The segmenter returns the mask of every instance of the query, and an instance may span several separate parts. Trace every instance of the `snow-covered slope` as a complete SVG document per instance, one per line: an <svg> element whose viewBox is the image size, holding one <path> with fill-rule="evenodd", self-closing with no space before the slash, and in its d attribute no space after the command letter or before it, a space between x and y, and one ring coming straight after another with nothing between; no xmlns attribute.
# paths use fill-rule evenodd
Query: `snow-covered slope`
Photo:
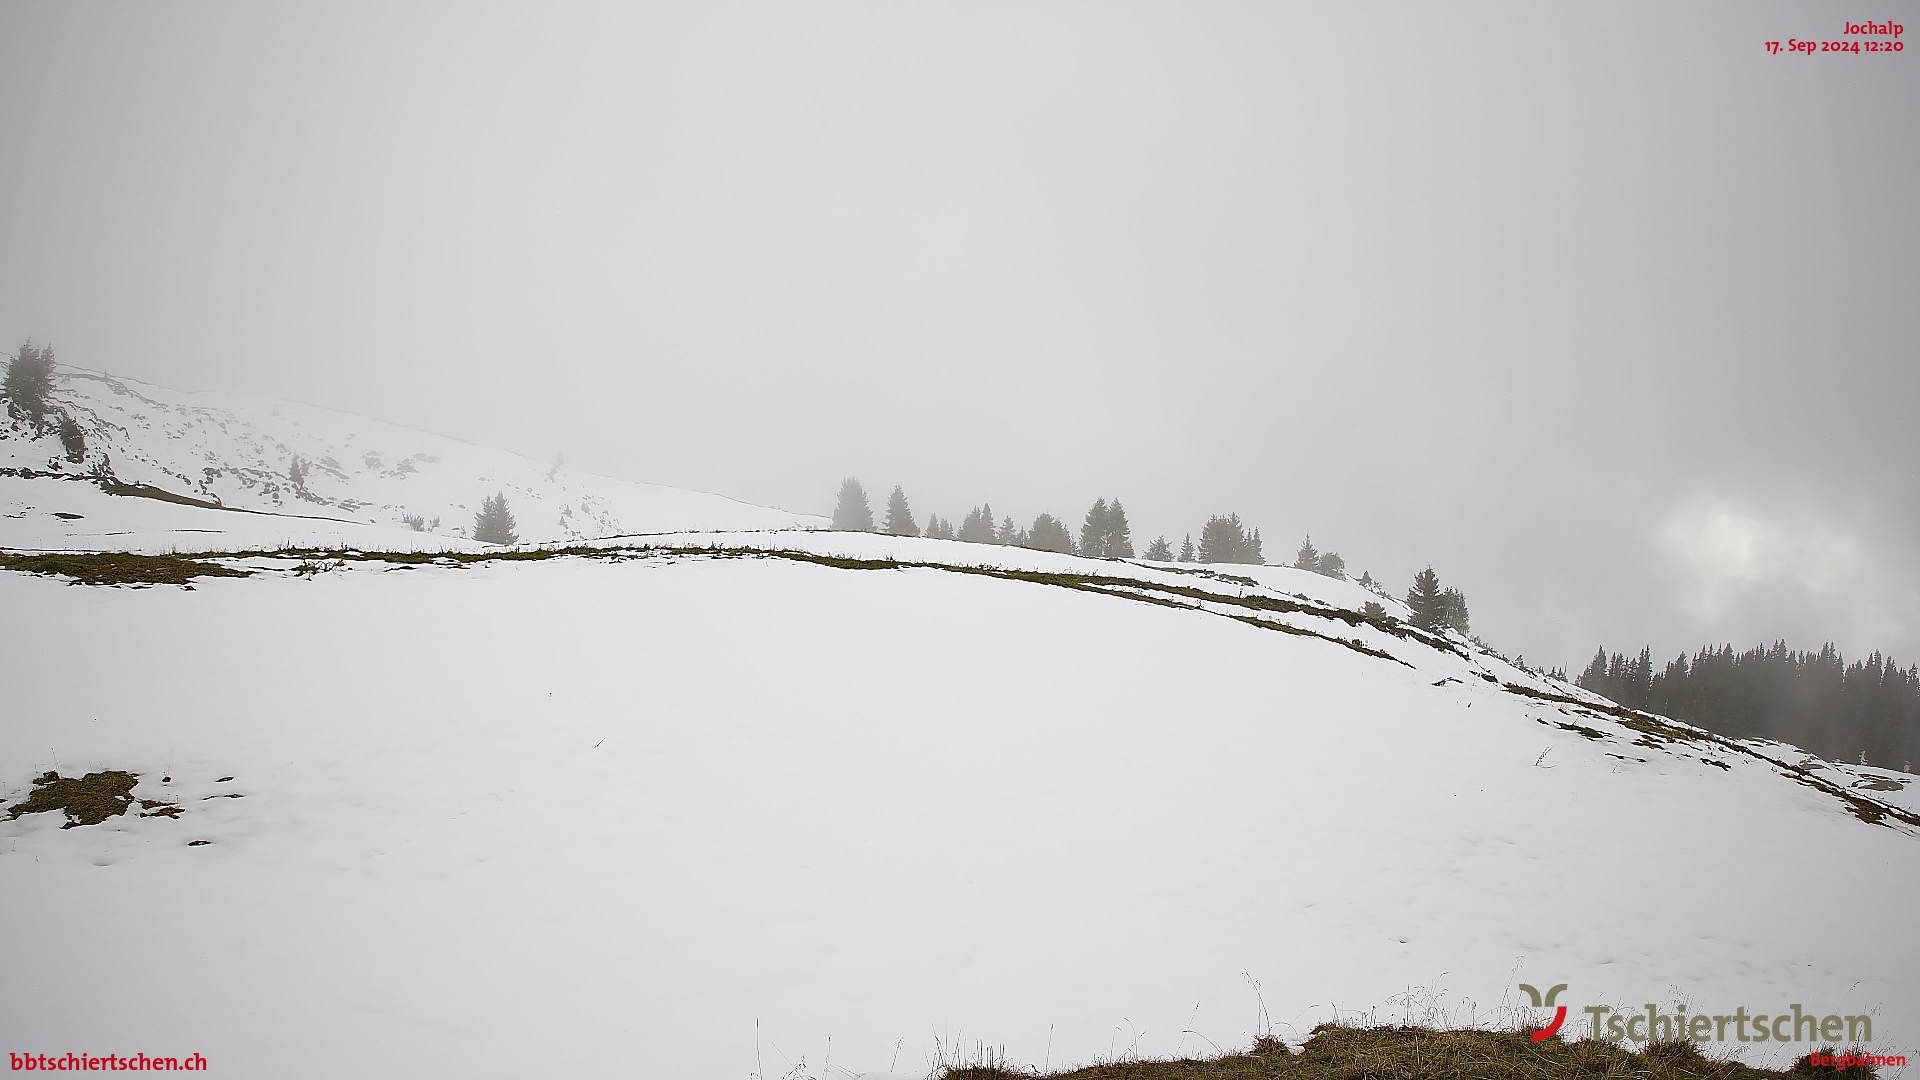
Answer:
<svg viewBox="0 0 1920 1080"><path fill-rule="evenodd" d="M1268 1022L1284 1038L1338 1016L1500 1023L1532 1017L1515 985L1567 983L1574 1029L1587 1005L1871 1013L1879 1053L1920 1045L1920 970L1908 908L1920 885L1920 829L1750 748L1615 709L1449 639L1358 618L1339 582L1259 570L1263 584L1170 568L915 539L791 533L655 537L656 549L510 563L348 561L317 574L271 558L234 562L254 575L178 587L98 588L0 570L7 724L0 726L0 801L14 803L40 771L135 770L138 796L178 803L179 818L129 816L64 831L53 813L0 821L7 904L0 1010L21 1049L120 1046L204 1052L215 1076L923 1077L933 1056L984 1041L1033 1066L1242 1046Z"/></svg>
<svg viewBox="0 0 1920 1080"><path fill-rule="evenodd" d="M409 529L406 518L422 518L430 538L399 542L409 547L432 547L463 536L482 500L498 491L507 495L523 541L541 541L694 528L777 529L820 526L822 519L746 504L715 495L603 477L366 418L300 405L202 393L188 394L70 367L57 372L56 404L81 425L88 446L81 461L69 460L58 436L0 418L0 546L140 549L254 547L285 542L390 546L386 532ZM157 515L140 495L174 497L171 512ZM245 520L232 509L275 515L275 521ZM78 490L119 493L104 502Z"/></svg>

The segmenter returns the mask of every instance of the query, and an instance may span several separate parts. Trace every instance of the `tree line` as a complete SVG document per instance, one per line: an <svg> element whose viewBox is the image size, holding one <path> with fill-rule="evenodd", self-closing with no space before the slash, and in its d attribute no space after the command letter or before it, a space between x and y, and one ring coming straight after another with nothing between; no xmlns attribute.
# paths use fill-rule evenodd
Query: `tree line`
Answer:
<svg viewBox="0 0 1920 1080"><path fill-rule="evenodd" d="M989 502L971 509L958 525L931 513L923 529L917 522L902 486L895 485L888 497L883 521L877 522L863 483L853 476L841 482L832 519L832 529L1002 545L1097 558L1131 559L1136 555L1126 511L1120 499L1100 497L1085 511L1077 540L1067 524L1053 514L1041 513L1024 529L1010 516L998 517ZM1154 538L1139 556L1149 562L1266 565L1260 529L1248 527L1236 513L1211 515L1201 527L1197 545L1191 533L1185 535L1177 552L1164 536ZM1430 566L1416 575L1406 598L1414 626L1470 634L1466 597L1457 589L1441 587L1437 574ZM1316 548L1309 533L1298 550L1291 566L1340 580L1347 580L1346 561L1338 552ZM1363 573L1355 582L1382 597L1388 595L1370 573ZM1370 601L1367 614L1385 618L1385 608Z"/></svg>
<svg viewBox="0 0 1920 1080"><path fill-rule="evenodd" d="M1878 652L1850 664L1830 641L1816 651L1795 651L1780 641L1736 653L1730 644L1703 647L1690 657L1683 652L1656 670L1649 648L1632 657L1600 649L1576 681L1578 685L1629 707L1683 719L1714 732L1736 738L1758 737L1790 743L1830 760L1850 759L1909 772L1920 752L1920 665L1901 666Z"/></svg>

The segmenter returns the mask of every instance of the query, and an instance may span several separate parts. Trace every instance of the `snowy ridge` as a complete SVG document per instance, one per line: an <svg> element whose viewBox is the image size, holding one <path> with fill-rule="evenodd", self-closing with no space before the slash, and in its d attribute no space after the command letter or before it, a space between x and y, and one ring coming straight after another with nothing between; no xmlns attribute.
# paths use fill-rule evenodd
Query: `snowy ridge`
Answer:
<svg viewBox="0 0 1920 1080"><path fill-rule="evenodd" d="M1018 1065L1202 1053L1247 1044L1265 1015L1286 1039L1330 1018L1513 1024L1530 1018L1515 985L1568 983L1573 1027L1586 1004L1871 1014L1876 1053L1920 1046L1920 972L1906 955L1905 900L1920 888L1920 829L1894 812L1866 813L1795 768L1790 748L1734 747L1530 674L1463 641L1358 618L1357 586L1283 568L1171 567L912 538L810 533L686 533L611 541L533 561L235 559L254 576L172 588L90 588L0 571L6 641L17 720L0 731L0 802L13 803L41 769L138 771L138 797L179 800L185 812L62 830L51 813L0 821L14 916L43 942L0 978L0 1010L48 1044L181 1042L207 1053L216 1076L481 1075L921 1077L940 1047L989 1043ZM1879 771L1863 796L1896 810L1916 779ZM1837 886L1832 873L1871 868L1871 884ZM1741 1046L1757 1062L1805 1049ZM102 982L89 974L117 962L130 977ZM1826 921L1804 926L1813 894Z"/></svg>
<svg viewBox="0 0 1920 1080"><path fill-rule="evenodd" d="M57 436L0 419L0 546L145 549L221 547L219 543L196 542L192 532L224 534L229 547L280 546L283 541L394 548L458 547L482 499L500 490L509 497L523 541L563 540L621 532L697 528L766 529L818 527L822 519L738 502L721 496L608 478L375 420L308 406L207 393L183 393L82 368L57 370L55 404L78 421L88 440L83 461L68 461ZM185 499L163 512L136 504L155 500L119 495L104 503L77 489L146 489ZM424 520L436 540L395 538L410 515ZM279 523L251 521L191 502L282 516ZM293 480L295 460L305 465L299 483Z"/></svg>

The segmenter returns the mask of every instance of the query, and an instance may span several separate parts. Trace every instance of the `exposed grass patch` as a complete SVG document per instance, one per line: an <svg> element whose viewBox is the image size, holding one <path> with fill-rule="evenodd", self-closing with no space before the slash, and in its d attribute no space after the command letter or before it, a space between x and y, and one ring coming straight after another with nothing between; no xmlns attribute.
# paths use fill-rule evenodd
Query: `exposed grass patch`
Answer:
<svg viewBox="0 0 1920 1080"><path fill-rule="evenodd" d="M1621 717L1620 721L1623 725L1655 738L1670 742L1693 741L1696 737L1693 733L1664 722L1655 717L1645 714L1636 714L1631 716Z"/></svg>
<svg viewBox="0 0 1920 1080"><path fill-rule="evenodd" d="M29 798L9 808L7 814L9 821L27 814L62 811L68 819L62 829L98 824L110 817L122 815L134 801L131 791L138 781L137 774L116 770L93 772L77 778L62 777L54 770L36 777Z"/></svg>
<svg viewBox="0 0 1920 1080"><path fill-rule="evenodd" d="M141 817L157 817L178 818L184 811L178 804L161 800L139 799L139 803L142 809Z"/></svg>
<svg viewBox="0 0 1920 1080"><path fill-rule="evenodd" d="M0 555L0 569L71 578L75 584L100 585L144 584L187 584L199 577L249 577L246 570L176 555L143 555L123 553L48 553L44 554Z"/></svg>
<svg viewBox="0 0 1920 1080"><path fill-rule="evenodd" d="M1358 1028L1324 1025L1316 1029L1297 1055L1276 1040L1263 1039L1247 1052L1202 1060L1111 1063L1044 1075L1052 1080L1757 1080L1814 1075L1871 1079L1872 1069L1814 1069L1805 1057L1789 1071L1759 1069L1735 1061L1709 1059L1692 1042L1676 1041L1650 1044L1637 1051L1607 1042L1588 1040L1568 1042L1556 1038L1534 1043L1527 1032L1404 1028ZM950 1067L940 1080L1029 1080L1042 1074L992 1065Z"/></svg>
<svg viewBox="0 0 1920 1080"><path fill-rule="evenodd" d="M135 497L205 509L223 510L228 508L216 502L200 499L144 484L129 484L111 480L104 480L99 485L108 496Z"/></svg>

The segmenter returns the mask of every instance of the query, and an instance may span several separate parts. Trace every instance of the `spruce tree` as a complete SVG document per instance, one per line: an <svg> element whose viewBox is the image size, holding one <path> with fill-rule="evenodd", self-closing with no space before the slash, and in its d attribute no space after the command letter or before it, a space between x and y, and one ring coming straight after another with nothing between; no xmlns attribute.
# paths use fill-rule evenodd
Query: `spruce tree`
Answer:
<svg viewBox="0 0 1920 1080"><path fill-rule="evenodd" d="M36 346L30 339L24 342L10 364L4 383L0 383L7 401L7 408L10 415L26 419L39 429L51 408L54 364L54 354L51 345Z"/></svg>
<svg viewBox="0 0 1920 1080"><path fill-rule="evenodd" d="M1174 557L1172 549L1164 537L1157 537L1148 547L1144 554L1144 558L1149 561L1164 562L1172 562Z"/></svg>
<svg viewBox="0 0 1920 1080"><path fill-rule="evenodd" d="M1413 624L1422 629L1435 629L1441 616L1442 592L1436 572L1430 566L1417 574L1406 597L1406 603L1411 612Z"/></svg>
<svg viewBox="0 0 1920 1080"><path fill-rule="evenodd" d="M916 536L921 534L912 514L902 488L896 485L889 498L884 533L896 536Z"/></svg>
<svg viewBox="0 0 1920 1080"><path fill-rule="evenodd" d="M1330 551L1324 551L1319 554L1315 568L1315 572L1330 578L1344 580L1346 576L1344 558L1336 552Z"/></svg>
<svg viewBox="0 0 1920 1080"><path fill-rule="evenodd" d="M963 521L956 538L962 542L995 543L995 524L991 515L990 506L974 507Z"/></svg>
<svg viewBox="0 0 1920 1080"><path fill-rule="evenodd" d="M1466 602L1462 593L1458 589L1448 588L1443 591L1440 597L1437 612L1433 620L1436 626L1455 630L1464 635L1471 632Z"/></svg>
<svg viewBox="0 0 1920 1080"><path fill-rule="evenodd" d="M1036 550L1073 554L1075 550L1072 536L1063 522L1049 514L1042 513L1036 517L1027 533L1026 546Z"/></svg>
<svg viewBox="0 0 1920 1080"><path fill-rule="evenodd" d="M1653 675L1650 648L1643 648L1632 667L1630 693L1633 699L1629 704L1635 708L1647 708L1653 684ZM1781 642L1782 650L1784 655L1784 642Z"/></svg>
<svg viewBox="0 0 1920 1080"><path fill-rule="evenodd" d="M1237 514L1211 516L1203 527L1198 550L1198 560L1203 563L1252 563L1257 561L1258 555Z"/></svg>
<svg viewBox="0 0 1920 1080"><path fill-rule="evenodd" d="M58 425L58 433L62 443L66 458L69 462L78 464L84 461L86 450L85 433L79 423L71 416L63 412Z"/></svg>
<svg viewBox="0 0 1920 1080"><path fill-rule="evenodd" d="M875 532L875 522L864 488L856 478L848 477L842 482L832 520L832 529L840 531Z"/></svg>
<svg viewBox="0 0 1920 1080"><path fill-rule="evenodd" d="M1575 684L1581 688L1604 695L1607 670L1607 657L1603 646L1596 653Z"/></svg>
<svg viewBox="0 0 1920 1080"><path fill-rule="evenodd" d="M1002 521L995 535L995 542L1003 546L1022 546L1026 534L1019 530L1010 516L1006 516Z"/></svg>
<svg viewBox="0 0 1920 1080"><path fill-rule="evenodd" d="M1131 540L1130 528L1123 505L1117 497L1110 502L1104 539L1104 554L1106 558L1125 559L1134 557L1135 553Z"/></svg>
<svg viewBox="0 0 1920 1080"><path fill-rule="evenodd" d="M999 543L996 517L990 503L983 503L981 507L981 521L984 532L983 542L993 544Z"/></svg>
<svg viewBox="0 0 1920 1080"><path fill-rule="evenodd" d="M510 545L518 542L515 521L502 492L483 500L483 506L476 516L471 539L489 544Z"/></svg>
<svg viewBox="0 0 1920 1080"><path fill-rule="evenodd" d="M1319 550L1313 545L1309 532L1298 550L1293 568L1317 572L1319 560Z"/></svg>
<svg viewBox="0 0 1920 1080"><path fill-rule="evenodd" d="M1082 555L1091 558L1106 558L1106 539L1111 526L1110 513L1106 498L1098 498L1086 512L1080 532L1079 550Z"/></svg>
<svg viewBox="0 0 1920 1080"><path fill-rule="evenodd" d="M1176 560L1181 563L1192 563L1196 561L1196 549L1190 534L1186 534Z"/></svg>

